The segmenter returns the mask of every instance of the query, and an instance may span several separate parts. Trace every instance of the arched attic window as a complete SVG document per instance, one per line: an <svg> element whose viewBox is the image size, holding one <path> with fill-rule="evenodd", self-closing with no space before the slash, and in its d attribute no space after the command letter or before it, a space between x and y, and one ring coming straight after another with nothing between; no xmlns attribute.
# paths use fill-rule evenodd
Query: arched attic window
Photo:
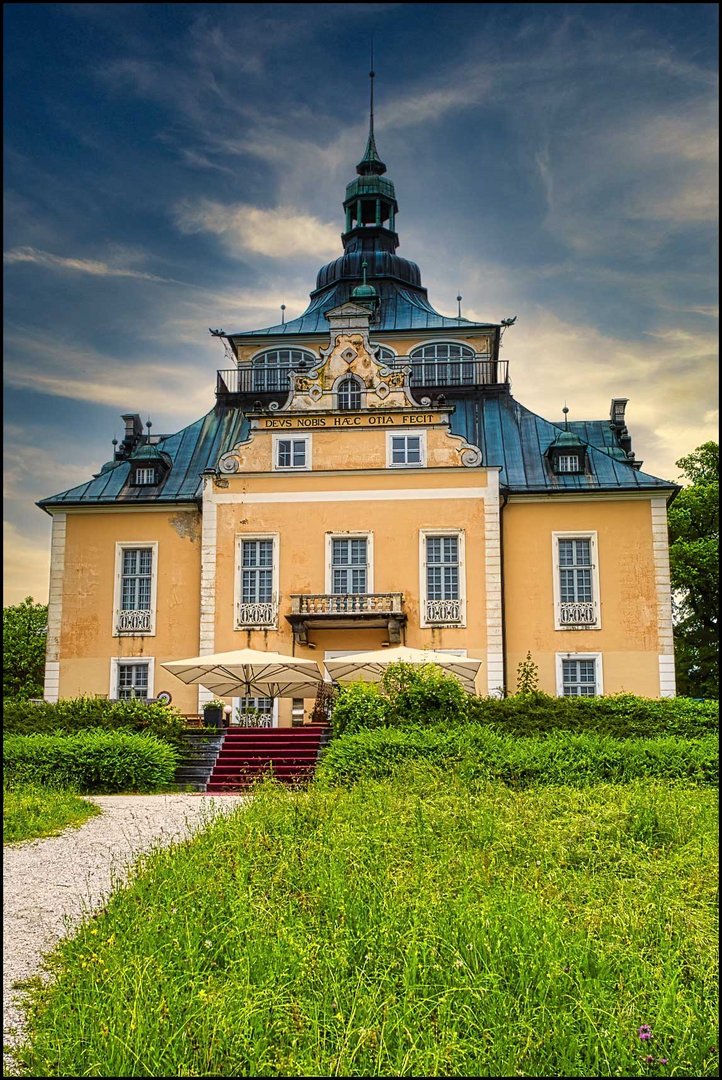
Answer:
<svg viewBox="0 0 722 1080"><path fill-rule="evenodd" d="M444 386L474 384L474 351L470 346L454 342L434 342L417 347L409 352L415 384L429 386Z"/></svg>
<svg viewBox="0 0 722 1080"><path fill-rule="evenodd" d="M347 376L338 383L336 389L336 404L338 409L344 411L355 411L362 409L362 396L363 386L357 378L353 376Z"/></svg>
<svg viewBox="0 0 722 1080"><path fill-rule="evenodd" d="M253 357L252 361L253 375L253 387L254 391L286 392L289 388L289 372L293 370L298 372L311 367L317 362L315 355L306 349L280 349L267 350Z"/></svg>

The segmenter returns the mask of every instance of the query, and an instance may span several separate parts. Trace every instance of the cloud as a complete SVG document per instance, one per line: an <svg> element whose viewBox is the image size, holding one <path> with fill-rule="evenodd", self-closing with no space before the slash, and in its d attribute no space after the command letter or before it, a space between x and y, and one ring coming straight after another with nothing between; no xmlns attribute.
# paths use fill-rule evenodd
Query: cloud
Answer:
<svg viewBox="0 0 722 1080"><path fill-rule="evenodd" d="M92 275L98 277L112 277L135 278L140 280L170 284L184 284L179 282L136 269L114 266L98 260L61 256L29 246L21 246L3 253L3 260L6 265L23 264L35 264L49 269L64 270Z"/></svg>
<svg viewBox="0 0 722 1080"><path fill-rule="evenodd" d="M331 257L339 252L339 234L338 225L323 222L290 206L281 206L269 210L242 203L226 205L210 200L202 200L197 203L182 203L176 209L176 222L185 233L206 232L221 237L229 253L238 255L239 249L274 258L296 256Z"/></svg>

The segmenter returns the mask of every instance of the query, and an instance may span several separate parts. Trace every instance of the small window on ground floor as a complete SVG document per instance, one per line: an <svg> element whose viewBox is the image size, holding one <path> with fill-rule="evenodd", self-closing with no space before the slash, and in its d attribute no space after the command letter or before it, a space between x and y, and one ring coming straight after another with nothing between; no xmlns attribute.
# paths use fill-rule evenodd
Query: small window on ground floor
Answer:
<svg viewBox="0 0 722 1080"><path fill-rule="evenodd" d="M602 693L601 665L601 655L557 655L557 691L560 696L595 696Z"/></svg>
<svg viewBox="0 0 722 1080"><path fill-rule="evenodd" d="M149 695L149 662L118 662L117 671L117 697L124 700L136 698L141 699L147 699Z"/></svg>

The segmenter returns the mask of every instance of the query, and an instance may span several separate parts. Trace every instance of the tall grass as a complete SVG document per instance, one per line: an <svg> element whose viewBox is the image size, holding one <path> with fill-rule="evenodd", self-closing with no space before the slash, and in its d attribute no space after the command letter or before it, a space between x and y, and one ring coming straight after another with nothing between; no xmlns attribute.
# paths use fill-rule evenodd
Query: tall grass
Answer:
<svg viewBox="0 0 722 1080"><path fill-rule="evenodd" d="M712 790L653 781L579 788L556 786L520 790L416 766L401 780L359 782L350 790L294 792L263 785L252 804L174 850L152 853L135 882L112 898L105 912L58 948L54 985L35 989L30 1017L31 1043L22 1058L26 1076L474 1076L704 1076L716 1073L716 973L714 916L716 803Z"/></svg>
<svg viewBox="0 0 722 1080"><path fill-rule="evenodd" d="M31 784L3 789L3 844L54 835L68 827L82 824L89 818L101 812L97 806L82 799L72 792L47 788Z"/></svg>

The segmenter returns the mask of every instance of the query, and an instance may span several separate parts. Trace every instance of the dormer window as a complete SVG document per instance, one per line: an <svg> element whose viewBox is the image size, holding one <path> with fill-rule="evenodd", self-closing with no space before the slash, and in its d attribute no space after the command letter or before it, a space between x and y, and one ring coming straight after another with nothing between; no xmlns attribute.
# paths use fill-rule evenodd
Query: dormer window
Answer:
<svg viewBox="0 0 722 1080"><path fill-rule="evenodd" d="M157 482L157 471L155 467L137 467L134 472L133 483L136 486L142 486L155 485Z"/></svg>
<svg viewBox="0 0 722 1080"><path fill-rule="evenodd" d="M580 466L580 458L578 454L562 454L557 457L557 471L560 473L578 473L583 471Z"/></svg>

